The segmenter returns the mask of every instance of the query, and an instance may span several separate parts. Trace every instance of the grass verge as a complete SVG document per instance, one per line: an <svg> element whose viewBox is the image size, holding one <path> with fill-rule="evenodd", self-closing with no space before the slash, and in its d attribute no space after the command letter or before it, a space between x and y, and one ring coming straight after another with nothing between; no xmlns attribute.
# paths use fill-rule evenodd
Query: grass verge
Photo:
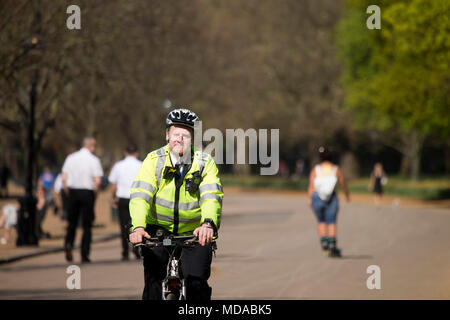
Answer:
<svg viewBox="0 0 450 320"><path fill-rule="evenodd" d="M407 178L399 176L393 176L388 178L388 182L384 189L384 194L402 196L422 200L443 200L450 199L450 179L447 177L425 177L417 181L412 181ZM222 175L221 179L223 186L231 186L245 188L259 188L277 190L291 190L306 191L308 186L308 181L307 177L297 178L285 178L278 176L244 176ZM371 192L368 187L369 183L369 178L362 178L348 181L350 193L370 194Z"/></svg>

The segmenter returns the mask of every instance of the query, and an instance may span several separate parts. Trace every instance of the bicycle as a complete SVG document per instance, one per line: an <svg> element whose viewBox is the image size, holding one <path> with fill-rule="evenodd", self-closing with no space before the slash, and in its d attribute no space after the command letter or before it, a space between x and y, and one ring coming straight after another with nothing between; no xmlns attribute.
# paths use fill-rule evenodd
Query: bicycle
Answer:
<svg viewBox="0 0 450 320"><path fill-rule="evenodd" d="M169 255L169 260L168 260L166 277L162 280L162 300L186 300L186 287L185 280L181 277L180 270L180 256L177 252L181 252L180 248L194 246L199 243L195 235L179 236L164 234L162 230L158 230L156 233L156 237L148 239L143 239L143 242L133 246L136 248L148 247L146 248L164 247ZM215 239L211 241L214 255L217 248Z"/></svg>

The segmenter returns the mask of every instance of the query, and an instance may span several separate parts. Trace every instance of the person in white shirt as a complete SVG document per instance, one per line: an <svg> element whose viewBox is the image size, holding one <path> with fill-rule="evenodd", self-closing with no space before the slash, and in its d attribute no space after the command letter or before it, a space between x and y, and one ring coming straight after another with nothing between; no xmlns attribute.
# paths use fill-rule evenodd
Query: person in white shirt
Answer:
<svg viewBox="0 0 450 320"><path fill-rule="evenodd" d="M142 161L138 160L138 151L137 146L133 144L129 144L126 149L124 159L116 163L112 168L108 179L112 186L112 190L113 206L119 210L119 218L122 242L122 260L128 260L129 245L128 244L128 226L131 221L129 209L130 193L130 189L137 174L142 164ZM136 258L139 258L137 251L134 251Z"/></svg>
<svg viewBox="0 0 450 320"><path fill-rule="evenodd" d="M65 240L65 253L67 261L73 261L72 250L79 218L81 217L83 232L81 247L81 258L82 262L90 262L89 256L92 234L92 223L94 219L94 210L95 196L100 187L103 170L99 158L94 155L96 144L96 140L90 136L83 139L83 146L80 150L69 155L66 159L62 168L62 182L64 191L68 197L68 223L67 232Z"/></svg>
<svg viewBox="0 0 450 320"><path fill-rule="evenodd" d="M10 237L10 231L13 227L17 225L17 217L19 208L15 205L11 203L7 203L9 204L4 205L2 209L3 213L4 214L0 216L0 228L5 228L3 237L1 238L0 239L0 243L5 246L8 242Z"/></svg>

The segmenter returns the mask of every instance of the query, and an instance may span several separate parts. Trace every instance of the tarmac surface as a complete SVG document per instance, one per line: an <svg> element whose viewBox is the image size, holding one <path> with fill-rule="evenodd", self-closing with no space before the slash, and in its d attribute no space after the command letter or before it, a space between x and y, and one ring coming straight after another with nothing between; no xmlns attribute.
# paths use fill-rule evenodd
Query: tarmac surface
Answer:
<svg viewBox="0 0 450 320"><path fill-rule="evenodd" d="M342 248L343 258L328 258L322 254L316 229L316 221L304 195L295 193L249 191L238 193L234 190L225 188L222 222L218 242L218 250L212 264L212 274L209 282L213 289L213 299L419 299L450 299L450 231L450 210L445 207L405 206L388 198L380 207L376 207L365 199L354 197L356 201L348 204L341 198L338 220L338 246ZM66 263L62 250L65 222L49 210L43 229L52 233L52 239L41 241L39 247L16 247L13 243L0 247L0 299L140 299L143 287L143 269L141 260L121 261L121 246L118 234L118 225L112 221L109 208L109 191L99 195L96 207L96 224L90 264L80 264L79 250L74 251L74 262ZM70 265L80 266L81 289L67 289L67 281L71 274L67 272ZM381 289L368 289L368 278L374 276L366 270L372 265L379 266ZM77 235L79 240L81 235L81 228Z"/></svg>

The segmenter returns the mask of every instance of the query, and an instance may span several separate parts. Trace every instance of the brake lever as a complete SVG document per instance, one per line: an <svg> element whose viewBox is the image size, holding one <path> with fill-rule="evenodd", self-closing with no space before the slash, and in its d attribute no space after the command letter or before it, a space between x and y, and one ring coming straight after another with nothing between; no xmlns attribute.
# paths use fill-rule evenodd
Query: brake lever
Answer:
<svg viewBox="0 0 450 320"><path fill-rule="evenodd" d="M158 244L154 242L149 239L144 238L142 242L137 244L134 244L134 247L156 247Z"/></svg>
<svg viewBox="0 0 450 320"><path fill-rule="evenodd" d="M198 242L198 239L197 238L193 238L193 239L186 240L185 243L187 245L192 245L197 242Z"/></svg>

